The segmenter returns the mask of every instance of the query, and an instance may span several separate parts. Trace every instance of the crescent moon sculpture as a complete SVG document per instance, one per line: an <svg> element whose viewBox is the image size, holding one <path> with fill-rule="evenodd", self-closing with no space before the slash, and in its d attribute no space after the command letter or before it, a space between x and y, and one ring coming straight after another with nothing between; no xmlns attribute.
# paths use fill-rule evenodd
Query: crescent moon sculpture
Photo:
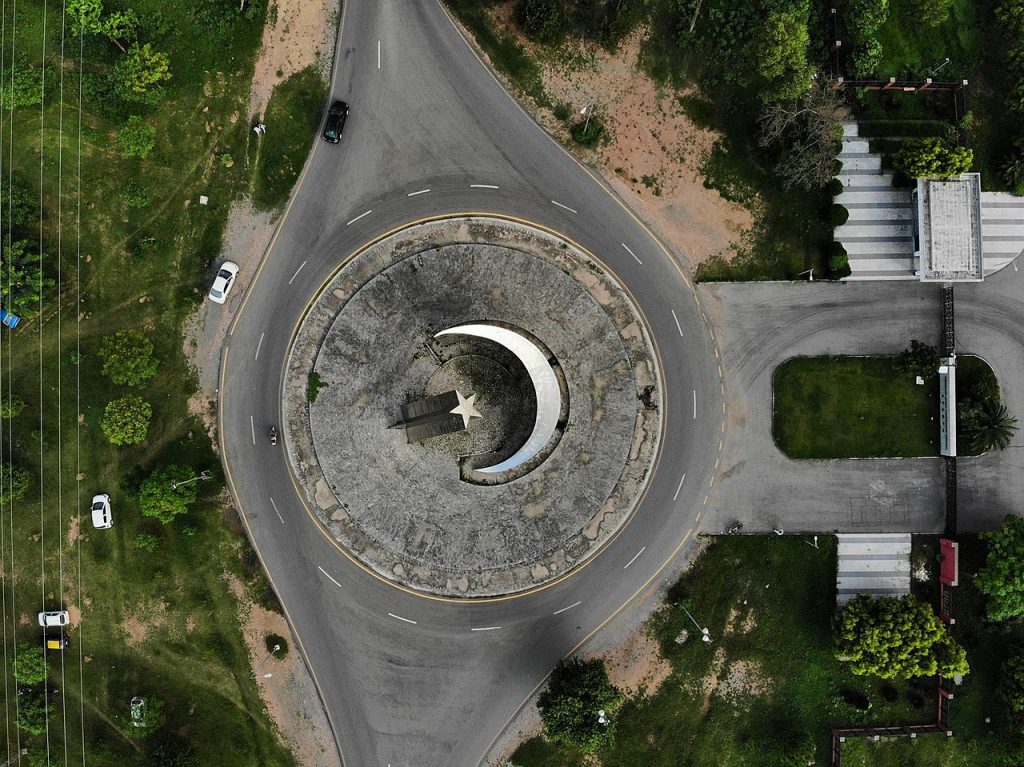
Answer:
<svg viewBox="0 0 1024 767"><path fill-rule="evenodd" d="M499 344L515 355L524 366L529 375L535 390L537 408L533 430L525 442L512 456L496 464L474 470L483 473L498 474L518 467L532 459L542 450L556 430L561 409L561 393L557 379L545 354L530 340L515 331L499 326L484 324L465 324L435 333L435 338L447 335L463 335L483 338Z"/></svg>

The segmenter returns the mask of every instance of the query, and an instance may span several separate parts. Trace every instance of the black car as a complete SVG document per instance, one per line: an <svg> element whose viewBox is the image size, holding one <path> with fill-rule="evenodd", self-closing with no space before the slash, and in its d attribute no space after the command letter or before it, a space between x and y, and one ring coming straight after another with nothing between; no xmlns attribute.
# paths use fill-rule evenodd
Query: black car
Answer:
<svg viewBox="0 0 1024 767"><path fill-rule="evenodd" d="M325 125L322 136L325 141L332 143L339 143L349 111L348 105L344 102L339 100L332 103L329 109Z"/></svg>

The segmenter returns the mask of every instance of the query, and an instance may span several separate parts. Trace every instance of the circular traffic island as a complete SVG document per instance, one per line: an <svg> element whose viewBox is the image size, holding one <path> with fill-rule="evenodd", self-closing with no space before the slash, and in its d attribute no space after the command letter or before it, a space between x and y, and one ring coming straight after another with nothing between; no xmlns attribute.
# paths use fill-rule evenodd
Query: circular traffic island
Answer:
<svg viewBox="0 0 1024 767"><path fill-rule="evenodd" d="M413 589L450 597L488 597L524 591L563 575L598 550L633 512L656 457L661 427L659 374L646 326L625 291L600 264L572 244L541 230L496 218L456 218L416 225L380 240L347 260L312 302L293 340L283 392L288 454L311 511L348 554L379 575Z"/></svg>

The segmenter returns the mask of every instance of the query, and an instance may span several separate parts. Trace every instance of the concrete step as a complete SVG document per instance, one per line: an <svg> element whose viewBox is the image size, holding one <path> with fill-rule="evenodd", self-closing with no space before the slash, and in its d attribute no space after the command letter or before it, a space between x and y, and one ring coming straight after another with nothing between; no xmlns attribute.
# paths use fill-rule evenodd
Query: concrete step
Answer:
<svg viewBox="0 0 1024 767"><path fill-rule="evenodd" d="M858 173L847 173L845 168L838 177L845 187L869 187L875 189L892 188L892 174L884 173L870 173L866 174Z"/></svg>
<svg viewBox="0 0 1024 767"><path fill-rule="evenodd" d="M858 171L868 171L880 173L882 164L881 157L871 154L863 156L845 156L841 155L839 158L842 163L842 174L848 174Z"/></svg>
<svg viewBox="0 0 1024 767"><path fill-rule="evenodd" d="M855 221L839 227L834 230L834 239L845 242L846 238L861 238L865 239L890 238L911 238L913 233L911 224L899 224L887 222L868 223Z"/></svg>
<svg viewBox="0 0 1024 767"><path fill-rule="evenodd" d="M895 242L877 241L849 241L843 242L844 247L851 258L855 257L876 257L913 258L913 242L909 240Z"/></svg>
<svg viewBox="0 0 1024 767"><path fill-rule="evenodd" d="M850 270L855 276L868 273L898 275L913 275L915 270L912 259L894 255L890 257L872 258L849 258Z"/></svg>
<svg viewBox="0 0 1024 767"><path fill-rule="evenodd" d="M864 139L856 138L844 138L840 157L848 152L853 153L869 153L870 151L869 141Z"/></svg>
<svg viewBox="0 0 1024 767"><path fill-rule="evenodd" d="M844 281L919 281L919 277L912 273L879 272L865 271L855 271L848 277L844 278ZM851 263L851 270L853 269Z"/></svg>
<svg viewBox="0 0 1024 767"><path fill-rule="evenodd" d="M847 208L849 214L848 223L875 222L912 222L914 215L914 210L909 207L848 207Z"/></svg>
<svg viewBox="0 0 1024 767"><path fill-rule="evenodd" d="M835 202L847 206L858 204L876 203L880 205L907 206L911 205L911 197L907 190L887 188L880 191L863 191L858 187L854 187L835 197Z"/></svg>
<svg viewBox="0 0 1024 767"><path fill-rule="evenodd" d="M857 123L853 122L854 123L843 123L843 137L858 137L858 127Z"/></svg>

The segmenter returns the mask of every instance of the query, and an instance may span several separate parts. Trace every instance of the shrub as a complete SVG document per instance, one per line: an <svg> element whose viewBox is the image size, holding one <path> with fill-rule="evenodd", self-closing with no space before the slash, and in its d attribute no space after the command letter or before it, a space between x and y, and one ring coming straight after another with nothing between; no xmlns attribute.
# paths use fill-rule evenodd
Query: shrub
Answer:
<svg viewBox="0 0 1024 767"><path fill-rule="evenodd" d="M513 12L513 18L521 30L529 37L539 42L546 43L557 43L564 37L568 20L565 0L519 0Z"/></svg>
<svg viewBox="0 0 1024 767"><path fill-rule="evenodd" d="M100 348L100 355L104 360L102 371L114 383L128 386L137 387L142 385L156 374L159 363L153 356L154 346L151 340L138 330L124 330L103 338Z"/></svg>
<svg viewBox="0 0 1024 767"><path fill-rule="evenodd" d="M26 406L25 401L15 397L0 402L0 418L5 419L9 419L17 417L23 411Z"/></svg>
<svg viewBox="0 0 1024 767"><path fill-rule="evenodd" d="M833 178L828 184L826 188L830 196L836 197L842 194L844 190L844 186L841 180L837 178Z"/></svg>
<svg viewBox="0 0 1024 767"><path fill-rule="evenodd" d="M52 67L43 68L39 67L22 67L16 69L12 78L7 78L0 86L0 105L8 109L12 107L26 107L38 105L42 102L45 93L53 93L56 82Z"/></svg>
<svg viewBox="0 0 1024 767"><path fill-rule="evenodd" d="M18 703L17 718L16 716L17 725L20 729L32 735L42 735L46 732L48 711L44 698L40 693L34 692L20 696Z"/></svg>
<svg viewBox="0 0 1024 767"><path fill-rule="evenodd" d="M120 129L117 136L117 141L122 153L125 158L144 158L155 148L157 131L155 127L150 125L137 115L132 115Z"/></svg>
<svg viewBox="0 0 1024 767"><path fill-rule="evenodd" d="M318 397L320 391L330 385L315 371L309 374L307 381L307 398L309 403L314 403Z"/></svg>
<svg viewBox="0 0 1024 767"><path fill-rule="evenodd" d="M841 279L850 276L851 271L847 252L841 243L837 242L832 242L830 249L830 253L828 263L830 276L834 279Z"/></svg>
<svg viewBox="0 0 1024 767"><path fill-rule="evenodd" d="M1014 655L1007 659L1002 666L998 690L999 697L1003 700L1015 720L1019 722L1024 718L1024 655Z"/></svg>
<svg viewBox="0 0 1024 767"><path fill-rule="evenodd" d="M897 370L908 375L919 376L927 380L931 380L937 376L941 360L939 352L937 348L914 339L909 347L903 351L897 356L896 365Z"/></svg>
<svg viewBox="0 0 1024 767"><path fill-rule="evenodd" d="M31 476L27 469L8 463L0 463L0 483L2 483L2 490L0 490L0 506L23 498L27 492L31 481Z"/></svg>
<svg viewBox="0 0 1024 767"><path fill-rule="evenodd" d="M134 547L143 551L152 552L157 548L159 542L157 537L151 533L140 532L134 537L133 542Z"/></svg>
<svg viewBox="0 0 1024 767"><path fill-rule="evenodd" d="M1000 621L1015 619L1024 614L1024 519L1015 515L1006 515L999 529L981 533L980 538L986 542L988 547L985 565L975 578L975 587L988 597L987 612L989 620Z"/></svg>
<svg viewBox="0 0 1024 767"><path fill-rule="evenodd" d="M32 686L40 684L47 679L48 669L41 644L32 643L20 643L17 647L17 657L14 663L13 675L19 685Z"/></svg>
<svg viewBox="0 0 1024 767"><path fill-rule="evenodd" d="M107 403L100 426L112 445L133 445L141 443L146 439L152 414L152 405L135 395L126 395Z"/></svg>
<svg viewBox="0 0 1024 767"><path fill-rule="evenodd" d="M938 138L927 138L921 140L908 142L898 151L893 159L895 167L911 178L932 178L947 179L959 176L969 170L973 162L973 150L962 147L951 147Z"/></svg>
<svg viewBox="0 0 1024 767"><path fill-rule="evenodd" d="M573 139L577 144L585 147L592 148L599 144L603 138L605 133L605 129L601 121L596 117L591 117L589 120L585 119L580 121L573 125L570 132Z"/></svg>
<svg viewBox="0 0 1024 767"><path fill-rule="evenodd" d="M563 103L558 103L553 109L553 113L555 118L562 121L567 121L570 117L572 113L572 110L569 104Z"/></svg>
<svg viewBox="0 0 1024 767"><path fill-rule="evenodd" d="M614 723L601 724L597 714L601 709L609 713L622 699L622 695L609 680L603 661L598 659L586 660L572 659L559 663L552 672L546 689L539 695L538 708L546 732L553 741L577 747L585 751L593 751L611 741L614 736Z"/></svg>
<svg viewBox="0 0 1024 767"><path fill-rule="evenodd" d="M265 645L268 653L270 653L276 658L280 660L286 657L288 653L288 642L284 637L276 634L270 634L265 637ZM275 645L281 649L275 651L274 649Z"/></svg>
<svg viewBox="0 0 1024 767"><path fill-rule="evenodd" d="M136 43L130 47L125 55L115 65L110 74L117 95L126 101L152 104L159 100L159 85L171 78L168 55L153 49L149 43L141 45Z"/></svg>
<svg viewBox="0 0 1024 767"><path fill-rule="evenodd" d="M914 23L922 23L928 26L933 27L940 25L948 19L954 0L904 0L904 9L909 20Z"/></svg>
<svg viewBox="0 0 1024 767"><path fill-rule="evenodd" d="M846 223L849 217L849 212L846 207L839 204L833 204L830 209L829 218L829 224L832 229L836 228Z"/></svg>
<svg viewBox="0 0 1024 767"><path fill-rule="evenodd" d="M132 180L126 186L120 194L121 199L129 208L136 209L142 209L148 206L150 202L147 191L145 187Z"/></svg>
<svg viewBox="0 0 1024 767"><path fill-rule="evenodd" d="M53 278L44 276L41 265L41 256L33 250L33 244L26 240L20 240L5 246L0 257L0 266L4 271L4 277L0 282L0 301L6 309L24 317L34 316L38 312L41 297L50 291L55 285Z"/></svg>

